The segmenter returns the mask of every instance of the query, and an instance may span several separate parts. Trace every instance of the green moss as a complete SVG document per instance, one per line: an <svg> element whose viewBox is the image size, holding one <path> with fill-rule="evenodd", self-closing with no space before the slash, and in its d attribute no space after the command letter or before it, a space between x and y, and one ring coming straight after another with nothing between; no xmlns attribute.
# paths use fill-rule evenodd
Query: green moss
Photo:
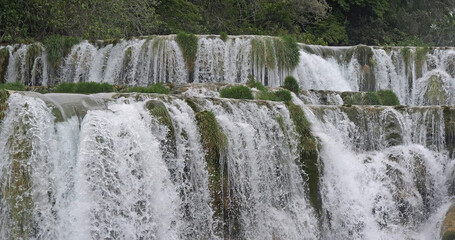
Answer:
<svg viewBox="0 0 455 240"><path fill-rule="evenodd" d="M408 62L410 58L411 54L410 48L408 47L403 47L400 52L405 62Z"/></svg>
<svg viewBox="0 0 455 240"><path fill-rule="evenodd" d="M450 232L445 232L442 237L441 240L455 240L455 232L453 231L448 231Z"/></svg>
<svg viewBox="0 0 455 240"><path fill-rule="evenodd" d="M54 92L61 93L74 93L89 94L105 92L113 92L117 90L111 85L107 83L85 82L71 83L65 82L58 85L54 88Z"/></svg>
<svg viewBox="0 0 455 240"><path fill-rule="evenodd" d="M275 68L276 64L281 68L284 68L290 70L295 68L298 64L300 55L298 46L296 42L292 37L288 36L284 36L280 38L260 37L252 38L251 41L252 61L270 69Z"/></svg>
<svg viewBox="0 0 455 240"><path fill-rule="evenodd" d="M177 34L176 40L180 47L182 51L183 56L189 71L190 72L194 72L194 69L197 51L198 45L198 38L193 34L188 34L184 32L181 32Z"/></svg>
<svg viewBox="0 0 455 240"><path fill-rule="evenodd" d="M399 99L398 98L396 94L391 90L380 90L376 92L379 97L380 97L382 104L382 105L387 106L393 106L400 105Z"/></svg>
<svg viewBox="0 0 455 240"><path fill-rule="evenodd" d="M275 101L279 101L278 97L274 94L275 93L268 90L269 89L265 89L261 91L256 95L256 99L262 100Z"/></svg>
<svg viewBox="0 0 455 240"><path fill-rule="evenodd" d="M283 87L297 94L298 94L299 90L300 89L299 84L295 78L291 76L287 76L284 81L284 85Z"/></svg>
<svg viewBox="0 0 455 240"><path fill-rule="evenodd" d="M419 78L422 77L423 71L423 66L426 61L426 56L429 51L429 48L427 47L420 47L416 48L416 70L417 76L415 77Z"/></svg>
<svg viewBox="0 0 455 240"><path fill-rule="evenodd" d="M190 99L186 98L185 101L191 108L194 112L200 112L200 108L199 107L195 102Z"/></svg>
<svg viewBox="0 0 455 240"><path fill-rule="evenodd" d="M37 58L41 55L42 51L42 45L38 43L36 43L28 46L25 58L26 67L25 65L26 71L27 79L30 79L32 75L32 72L33 68L36 58Z"/></svg>
<svg viewBox="0 0 455 240"><path fill-rule="evenodd" d="M445 129L444 127L445 133L445 140L446 148L448 151L451 158L454 156L455 144L455 108L450 108L452 107L445 106L444 108L443 106L444 123Z"/></svg>
<svg viewBox="0 0 455 240"><path fill-rule="evenodd" d="M165 106L162 102L155 100L151 100L146 103L146 107L149 111L151 115L156 117L159 121L162 124L168 128L172 134L173 136L175 131L172 122L171 118Z"/></svg>
<svg viewBox="0 0 455 240"><path fill-rule="evenodd" d="M215 212L215 216L220 219L223 215L223 212L228 212L229 208L229 200L227 197L229 193L228 189L227 168L226 162L221 161L227 148L227 138L219 126L215 116L211 111L204 111L196 114L196 118L201 137L202 145L204 149L206 162L207 162L207 170L209 173L209 184L211 196L213 201L211 205Z"/></svg>
<svg viewBox="0 0 455 240"><path fill-rule="evenodd" d="M437 75L434 75L430 76L425 94L425 99L426 97L427 104L436 105L445 104L447 99L446 92L445 94L443 83L441 77Z"/></svg>
<svg viewBox="0 0 455 240"><path fill-rule="evenodd" d="M171 91L167 88L161 83L155 83L148 87L134 87L128 88L127 92L131 92L148 93L154 93L165 94L169 94L170 92Z"/></svg>
<svg viewBox="0 0 455 240"><path fill-rule="evenodd" d="M9 95L8 91L4 90L5 89L0 89L0 124L5 117L6 111L8 107L7 102Z"/></svg>
<svg viewBox="0 0 455 240"><path fill-rule="evenodd" d="M5 82L5 78L7 71L8 64L9 62L9 58L10 56L8 48L1 48L0 51L0 84Z"/></svg>
<svg viewBox="0 0 455 240"><path fill-rule="evenodd" d="M224 42L227 41L228 37L228 34L225 32L221 32L220 35L220 39L224 41Z"/></svg>
<svg viewBox="0 0 455 240"><path fill-rule="evenodd" d="M12 233L15 239L27 239L33 236L33 211L34 204L32 198L31 166L28 163L33 150L30 138L26 136L29 131L29 125L23 122L22 117L14 127L14 133L7 141L7 143L10 154L10 171L6 179L2 179L2 186L3 194L1 194L9 207L10 218L12 221Z"/></svg>
<svg viewBox="0 0 455 240"><path fill-rule="evenodd" d="M298 106L288 101L286 104L295 127L297 133L299 137L299 143L298 148L300 165L305 173L304 180L306 178L309 189L309 194L310 202L316 211L319 216L322 212L322 205L320 193L319 188L319 180L320 176L319 169L319 146L315 138L312 134L310 128L310 124L306 118L304 113L302 109Z"/></svg>
<svg viewBox="0 0 455 240"><path fill-rule="evenodd" d="M381 99L377 93L375 92L366 92L363 96L363 105L382 105Z"/></svg>
<svg viewBox="0 0 455 240"><path fill-rule="evenodd" d="M8 83L0 84L0 89L12 90L17 91L25 91L26 89L26 87L20 82L6 82Z"/></svg>
<svg viewBox="0 0 455 240"><path fill-rule="evenodd" d="M225 98L245 99L254 99L251 89L245 86L239 85L237 86L233 86L225 88L220 91L220 97Z"/></svg>

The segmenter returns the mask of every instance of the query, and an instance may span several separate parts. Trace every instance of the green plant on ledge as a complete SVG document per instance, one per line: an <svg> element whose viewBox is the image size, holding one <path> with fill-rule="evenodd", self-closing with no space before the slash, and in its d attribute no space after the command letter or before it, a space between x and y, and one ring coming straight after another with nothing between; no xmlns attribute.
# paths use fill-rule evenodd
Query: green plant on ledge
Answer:
<svg viewBox="0 0 455 240"><path fill-rule="evenodd" d="M54 91L58 93L74 93L89 94L105 92L112 92L116 91L116 90L114 86L107 83L88 82L84 82L72 83L65 82L58 85L54 88Z"/></svg>
<svg viewBox="0 0 455 240"><path fill-rule="evenodd" d="M251 89L246 86L240 85L236 86L233 86L225 88L220 91L220 97L225 98L244 99L254 99Z"/></svg>
<svg viewBox="0 0 455 240"><path fill-rule="evenodd" d="M287 76L284 81L284 88L297 94L298 93L300 88L299 85L299 84L296 79L292 76Z"/></svg>
<svg viewBox="0 0 455 240"><path fill-rule="evenodd" d="M198 44L198 39L195 35L190 33L190 34L183 32L179 32L176 37L176 40L180 47L182 51L183 56L189 71L192 72L194 71L196 56Z"/></svg>
<svg viewBox="0 0 455 240"><path fill-rule="evenodd" d="M380 90L376 92L379 97L380 97L382 104L382 105L387 106L393 106L400 105L399 99L398 98L396 94L391 90Z"/></svg>

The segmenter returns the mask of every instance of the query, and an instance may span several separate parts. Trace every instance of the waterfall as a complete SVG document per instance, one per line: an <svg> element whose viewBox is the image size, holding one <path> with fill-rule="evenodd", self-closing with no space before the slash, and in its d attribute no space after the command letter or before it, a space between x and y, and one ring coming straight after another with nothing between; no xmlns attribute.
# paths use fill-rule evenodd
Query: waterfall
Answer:
<svg viewBox="0 0 455 240"><path fill-rule="evenodd" d="M197 35L197 52L189 59L175 35L96 41L82 41L67 49L57 65L49 63L45 44L37 43L0 46L0 83L20 81L28 86L52 87L61 82L103 82L125 86L145 86L162 82L172 89L172 94L127 93L71 94L25 92L0 90L0 239L379 239L440 239L442 222L448 209L454 204L455 184L455 112L453 48L380 47L366 46L332 47L297 44L298 62L291 62L285 50L284 38L245 35L222 38L216 35ZM228 84L243 84L253 79L276 90L288 75L295 76L302 89L288 102L220 98L220 91ZM381 89L394 90L402 105L397 106L352 105L348 100Z"/></svg>

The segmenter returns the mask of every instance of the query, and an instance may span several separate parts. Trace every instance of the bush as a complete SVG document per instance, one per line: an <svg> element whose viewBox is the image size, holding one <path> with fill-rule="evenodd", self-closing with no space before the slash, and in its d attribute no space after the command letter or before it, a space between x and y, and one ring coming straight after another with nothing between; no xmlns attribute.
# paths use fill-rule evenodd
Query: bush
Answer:
<svg viewBox="0 0 455 240"><path fill-rule="evenodd" d="M400 105L400 104L399 100L396 94L391 90L380 90L376 92L379 97L380 97L382 104L383 105L387 106L391 106Z"/></svg>
<svg viewBox="0 0 455 240"><path fill-rule="evenodd" d="M283 43L286 57L284 60L285 66L286 66L292 69L296 67L298 65L300 58L300 54L298 45L294 38L290 36L282 36L281 39Z"/></svg>
<svg viewBox="0 0 455 240"><path fill-rule="evenodd" d="M198 38L193 34L188 34L184 32L179 32L177 35L176 40L180 47L181 48L184 59L190 72L193 72L195 63L198 44Z"/></svg>
<svg viewBox="0 0 455 240"><path fill-rule="evenodd" d="M375 93L377 92L366 92L363 97L363 105L382 105L381 99L378 94Z"/></svg>
<svg viewBox="0 0 455 240"><path fill-rule="evenodd" d="M246 86L238 85L240 86L234 86L225 88L220 91L220 97L225 98L245 99L254 99L251 89Z"/></svg>
<svg viewBox="0 0 455 240"><path fill-rule="evenodd" d="M0 89L12 90L19 91L25 91L26 89L26 88L22 83L17 81L18 82L9 82L2 84L0 84Z"/></svg>
<svg viewBox="0 0 455 240"><path fill-rule="evenodd" d="M285 79L284 84L284 88L297 94L299 91L299 85L297 81L294 77L290 76L287 76Z"/></svg>
<svg viewBox="0 0 455 240"><path fill-rule="evenodd" d="M292 96L290 92L290 91L282 89L283 90L281 90L274 92L275 96L277 97L278 101L282 101L287 102L292 101Z"/></svg>
<svg viewBox="0 0 455 240"><path fill-rule="evenodd" d="M127 90L129 92L148 93L154 93L165 94L169 94L170 92L170 90L166 88L163 84L159 83L156 83L148 87L132 87Z"/></svg>
<svg viewBox="0 0 455 240"><path fill-rule="evenodd" d="M104 92L114 92L115 90L114 86L111 85L107 83L85 82L71 83L65 82L67 83L62 83L58 85L54 88L54 91L60 93L75 93L90 94Z"/></svg>

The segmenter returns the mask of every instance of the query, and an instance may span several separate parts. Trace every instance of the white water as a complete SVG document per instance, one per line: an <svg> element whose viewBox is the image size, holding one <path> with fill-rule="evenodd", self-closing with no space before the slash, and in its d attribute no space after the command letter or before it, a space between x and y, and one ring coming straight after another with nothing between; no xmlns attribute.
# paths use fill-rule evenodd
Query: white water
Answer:
<svg viewBox="0 0 455 240"><path fill-rule="evenodd" d="M427 80L433 75L443 79L437 90L448 94L441 101L445 104L453 104L453 98L450 94L454 85L455 69L454 57L455 51L451 48L432 48L428 52L422 48L390 48L361 46L345 47L325 47L300 44L300 60L296 69L288 69L278 63L273 37L263 36L229 36L225 41L214 35L198 35L198 44L194 69L194 73L190 72L184 59L181 48L175 39L175 35L125 40L120 40L115 42L103 41L90 42L84 41L74 46L57 69L51 69L46 60L46 52L42 45L38 44L43 51L27 60L27 54L32 45L15 45L7 46L10 56L5 78L9 82L20 81L27 85L54 85L60 82L78 82L82 81L103 82L120 85L144 86L159 82L168 83L214 83L218 82L229 83L244 83L252 76L265 85L276 87L282 85L285 76L290 75L296 77L303 89L309 89L343 91L372 91L382 89L391 89L396 93L403 105L434 105L433 101L428 101L425 92L429 84ZM260 47L268 50L254 50L252 40Z"/></svg>
<svg viewBox="0 0 455 240"><path fill-rule="evenodd" d="M438 239L440 232L440 225L447 207L452 201L447 191L452 169L449 163L449 158L441 142L444 138L444 124L441 110L424 109L417 111L411 110L402 114L390 108L381 109L379 115L370 113L366 128L353 121L340 108L319 106L309 107L304 105L297 98L293 99L304 108L307 116L312 124L312 131L320 139L322 147L320 154L324 164L321 183L321 194L325 213L323 239ZM402 137L402 142L392 147L387 139L389 132L398 132ZM364 115L369 112L359 112Z"/></svg>

